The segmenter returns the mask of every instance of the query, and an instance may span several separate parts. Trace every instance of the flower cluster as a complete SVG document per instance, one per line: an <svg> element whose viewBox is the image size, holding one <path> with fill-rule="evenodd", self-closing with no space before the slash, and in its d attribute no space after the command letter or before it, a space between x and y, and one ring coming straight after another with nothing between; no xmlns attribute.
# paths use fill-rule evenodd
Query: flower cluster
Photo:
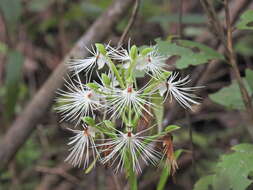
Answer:
<svg viewBox="0 0 253 190"><path fill-rule="evenodd" d="M121 48L114 48L108 45L97 44L89 50L91 56L83 59L72 59L68 65L71 75L66 81L65 90L58 90L59 95L56 109L62 116L62 120L73 122L76 126L81 125L83 130L76 130L70 129L74 134L67 145L71 146L69 155L65 160L77 167L83 165L85 169L90 165L89 160L98 161L111 166L116 165L115 170L118 171L129 167L136 172L141 172L141 162L149 164L157 165L164 155L169 153L165 151L160 151L156 147L156 142L167 134L167 130L154 134L154 130L149 130L151 126L144 126L140 131L139 121L143 120L148 115L153 118L153 110L156 109L169 98L175 99L182 107L192 109L192 104L199 104L197 96L192 93L199 87L188 87L190 81L189 76L182 78L179 77L179 73L173 73L166 71L166 60L168 57L160 55L157 47L139 48L132 46L127 49ZM86 83L83 83L80 78L81 72L85 72ZM91 74L97 74L97 80L91 82ZM115 126L115 120L121 121L122 126ZM93 71L97 69L104 71L101 75ZM141 84L141 77L145 78L146 84ZM160 96L165 101L157 102L156 100Z"/></svg>

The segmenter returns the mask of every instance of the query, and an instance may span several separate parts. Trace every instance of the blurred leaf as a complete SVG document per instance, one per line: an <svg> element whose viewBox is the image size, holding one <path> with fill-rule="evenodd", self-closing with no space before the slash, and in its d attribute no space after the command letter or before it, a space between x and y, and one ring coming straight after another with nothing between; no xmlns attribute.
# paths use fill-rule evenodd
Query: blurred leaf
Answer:
<svg viewBox="0 0 253 190"><path fill-rule="evenodd" d="M158 49L161 54L165 56L174 55L180 56L176 63L176 67L179 69L183 69L186 68L191 65L197 65L206 63L210 60L217 59L223 59L223 56L217 52L210 48L202 44L196 42L185 40L178 40L177 43L172 43L158 39L156 40ZM197 52L192 51L195 49Z"/></svg>
<svg viewBox="0 0 253 190"><path fill-rule="evenodd" d="M244 30L253 30L253 10L248 10L241 15L239 23L237 24L237 28Z"/></svg>
<svg viewBox="0 0 253 190"><path fill-rule="evenodd" d="M213 181L214 175L211 175L207 176L200 178L194 186L193 190L208 190L212 189L210 188Z"/></svg>
<svg viewBox="0 0 253 190"><path fill-rule="evenodd" d="M200 179L194 186L194 190L209 190L208 186L212 186L212 190L245 190L249 185L253 183L253 181L248 178L248 175L253 171L253 167L252 163L253 159L253 144L240 144L233 147L232 150L235 152L228 154L226 154L221 157L221 161L217 165L215 175L211 175Z"/></svg>
<svg viewBox="0 0 253 190"><path fill-rule="evenodd" d="M19 94L20 81L22 72L22 67L24 60L23 55L20 53L16 51L13 51L8 54L8 62L6 70L6 79L5 84L7 89L6 96L6 109L5 113L7 117L8 118L9 118L14 114L15 108Z"/></svg>
<svg viewBox="0 0 253 190"><path fill-rule="evenodd" d="M182 23L185 24L201 24L207 22L207 21L206 17L201 14L185 14L187 15L183 15L182 19ZM165 15L155 16L151 17L148 21L150 22L165 23L178 23L179 19L179 14L173 14L169 15Z"/></svg>
<svg viewBox="0 0 253 190"><path fill-rule="evenodd" d="M236 52L238 52L238 53L246 56L250 56L253 55L253 35L246 35L241 38L236 42L235 47Z"/></svg>
<svg viewBox="0 0 253 190"><path fill-rule="evenodd" d="M55 1L49 0L31 0L33 1L29 1L28 8L29 10L35 12L39 12L45 10L48 6L54 2Z"/></svg>
<svg viewBox="0 0 253 190"><path fill-rule="evenodd" d="M0 53L5 54L7 53L8 48L6 44L1 42L0 43Z"/></svg>
<svg viewBox="0 0 253 190"><path fill-rule="evenodd" d="M209 95L210 99L215 102L224 106L229 109L244 109L245 107L243 101L238 84L236 81L232 81L232 84L219 90L219 91L213 94ZM249 93L252 93L246 81L244 81L246 86Z"/></svg>
<svg viewBox="0 0 253 190"><path fill-rule="evenodd" d="M0 0L0 10L1 10L8 25L11 29L15 27L21 15L22 8L21 4L21 0Z"/></svg>
<svg viewBox="0 0 253 190"><path fill-rule="evenodd" d="M34 162L34 161L38 160L41 154L41 150L39 146L35 141L34 138L29 138L27 142L25 144L20 150L17 154L16 156L16 160L19 165L20 163L20 166L24 167L24 168L29 166L33 164Z"/></svg>
<svg viewBox="0 0 253 190"><path fill-rule="evenodd" d="M250 88L251 88L251 92L253 92L253 70L249 69L246 69L246 74L245 78L248 83Z"/></svg>

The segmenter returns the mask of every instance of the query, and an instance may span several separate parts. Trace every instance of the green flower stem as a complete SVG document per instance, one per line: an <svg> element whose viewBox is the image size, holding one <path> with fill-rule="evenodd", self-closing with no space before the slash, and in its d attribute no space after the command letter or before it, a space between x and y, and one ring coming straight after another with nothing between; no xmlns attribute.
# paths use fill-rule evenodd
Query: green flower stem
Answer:
<svg viewBox="0 0 253 190"><path fill-rule="evenodd" d="M130 189L133 190L138 190L137 179L136 173L135 172L133 168L132 157L131 153L129 152L131 151L128 151L126 157L127 160L125 168L127 170L126 174L127 172L127 177L129 181Z"/></svg>

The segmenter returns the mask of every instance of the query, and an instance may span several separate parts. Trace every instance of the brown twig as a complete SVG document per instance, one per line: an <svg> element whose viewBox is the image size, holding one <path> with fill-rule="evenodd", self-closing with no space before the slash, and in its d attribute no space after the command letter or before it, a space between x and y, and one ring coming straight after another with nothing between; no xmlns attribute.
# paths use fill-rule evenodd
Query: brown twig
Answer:
<svg viewBox="0 0 253 190"><path fill-rule="evenodd" d="M238 83L245 107L251 124L253 124L253 109L251 99L245 86L241 77L239 69L237 63L235 54L233 48L233 47L232 28L229 9L228 0L224 0L225 13L225 17L227 30L227 55L228 63L230 64L235 75L235 77ZM252 133L253 136L252 130L248 131Z"/></svg>
<svg viewBox="0 0 253 190"><path fill-rule="evenodd" d="M67 173L66 169L62 167L51 168L39 166L37 168L36 166L36 171L49 174L58 175L75 184L79 184L80 182L80 180L75 177L74 176L69 174L70 173ZM67 169L69 169L68 167Z"/></svg>
<svg viewBox="0 0 253 190"><path fill-rule="evenodd" d="M127 35L134 23L136 19L139 8L140 2L140 0L135 0L135 5L134 5L132 13L129 21L127 25L122 34L118 43L118 47L120 47L124 41Z"/></svg>
<svg viewBox="0 0 253 190"><path fill-rule="evenodd" d="M52 103L55 96L55 92L57 88L61 87L63 83L63 79L66 75L67 71L67 68L65 64L69 59L71 57L80 57L87 56L88 52L84 50L83 46L88 46L92 43L103 40L112 29L119 20L121 19L125 12L134 0L118 0L110 6L106 12L102 14L83 36L78 40L74 47L70 52L64 59L60 65L56 68L49 78L30 102L27 106L18 117L8 131L1 142L0 147L0 158L1 162L0 169L5 168L16 153L30 135L35 128L36 125L50 107Z"/></svg>

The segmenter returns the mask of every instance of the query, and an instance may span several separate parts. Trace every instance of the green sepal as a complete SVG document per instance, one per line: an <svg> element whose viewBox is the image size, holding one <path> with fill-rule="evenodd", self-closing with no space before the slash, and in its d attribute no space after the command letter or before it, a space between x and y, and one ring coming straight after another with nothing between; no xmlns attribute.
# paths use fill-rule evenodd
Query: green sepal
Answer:
<svg viewBox="0 0 253 190"><path fill-rule="evenodd" d="M87 124L90 126L94 127L96 124L94 119L88 116L84 117L81 119Z"/></svg>
<svg viewBox="0 0 253 190"><path fill-rule="evenodd" d="M115 127L113 123L112 122L108 120L104 120L104 125L105 123L106 127L110 128L114 128Z"/></svg>
<svg viewBox="0 0 253 190"><path fill-rule="evenodd" d="M111 80L106 74L102 74L102 80L106 87L107 85L107 87L110 86Z"/></svg>
<svg viewBox="0 0 253 190"><path fill-rule="evenodd" d="M106 49L104 45L100 43L96 43L95 45L97 49L101 54L106 55L107 52Z"/></svg>
<svg viewBox="0 0 253 190"><path fill-rule="evenodd" d="M140 54L143 56L147 56L146 55L154 50L155 49L149 47L144 49L143 49Z"/></svg>
<svg viewBox="0 0 253 190"><path fill-rule="evenodd" d="M137 46L133 45L130 50L130 56L132 60L135 60L137 58L138 50Z"/></svg>
<svg viewBox="0 0 253 190"><path fill-rule="evenodd" d="M163 130L167 133L169 133L176 130L180 129L180 127L176 125L170 125L168 126Z"/></svg>
<svg viewBox="0 0 253 190"><path fill-rule="evenodd" d="M86 86L93 90L98 90L99 88L99 86L97 84L93 83L87 83Z"/></svg>

